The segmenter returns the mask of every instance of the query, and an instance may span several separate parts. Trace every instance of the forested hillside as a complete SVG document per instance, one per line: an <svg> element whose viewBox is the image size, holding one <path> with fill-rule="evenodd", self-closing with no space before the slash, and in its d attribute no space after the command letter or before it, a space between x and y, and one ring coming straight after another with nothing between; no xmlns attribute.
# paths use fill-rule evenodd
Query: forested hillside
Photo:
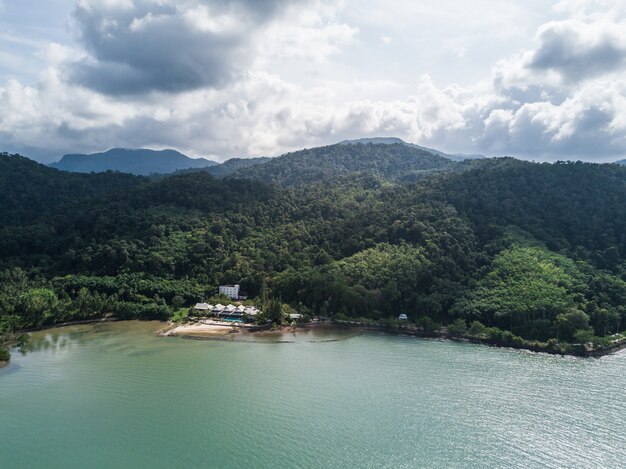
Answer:
<svg viewBox="0 0 626 469"><path fill-rule="evenodd" d="M177 175L201 171L217 177L223 177L231 175L239 170L265 163L272 159L268 157L257 157L255 158L232 158L222 163L207 167L198 169L198 168L187 169L176 171Z"/></svg>
<svg viewBox="0 0 626 469"><path fill-rule="evenodd" d="M111 184L95 198L79 185L66 191L64 202L46 205L47 215L42 217L35 203L12 206L13 216L5 217L0 228L0 308L4 328L17 329L113 313L120 317L166 317L181 306L208 298L220 283L238 282L252 297L264 293L306 313L377 319L395 317L402 311L421 324L450 323L460 318L509 331L526 339L580 341L615 333L626 327L626 167L577 163L537 164L505 159L453 163L411 152L387 163L381 149L373 145L353 145L348 157L331 146L280 158L276 175L267 170L274 161L248 169L255 178L279 182L283 185L242 178L215 178L204 172L177 175L151 181L114 174L97 175ZM34 201L42 177L53 188L70 176L17 157L4 157L3 164L21 174L22 187L16 189L11 178L2 179L3 187ZM416 169L416 160L426 169L454 167L454 171L433 171L411 183L401 183L404 168ZM102 180L92 176L96 188Z"/></svg>
<svg viewBox="0 0 626 469"><path fill-rule="evenodd" d="M429 171L445 169L455 165L452 161L419 148L411 147L404 144L365 144L358 143L350 145L340 144L303 150L271 159L266 163L237 171L236 176L255 178L264 182L292 186L304 184L327 182L347 174L360 173L374 174L386 179L393 180L410 177Z"/></svg>
<svg viewBox="0 0 626 469"><path fill-rule="evenodd" d="M110 173L88 175L84 174L70 174L49 168L19 155L10 155L6 153L0 153L0 226L13 225L22 225L47 215L49 211L59 206L79 200L98 196L140 183L142 179L130 175Z"/></svg>
<svg viewBox="0 0 626 469"><path fill-rule="evenodd" d="M366 144L384 145L399 144L418 149L440 156L453 161L463 161L469 159L481 159L486 157L484 155L476 154L451 154L440 151L436 149L424 147L414 144L406 142L401 139L392 137L376 137L372 138L364 138L353 140L346 140L339 143L343 145Z"/></svg>

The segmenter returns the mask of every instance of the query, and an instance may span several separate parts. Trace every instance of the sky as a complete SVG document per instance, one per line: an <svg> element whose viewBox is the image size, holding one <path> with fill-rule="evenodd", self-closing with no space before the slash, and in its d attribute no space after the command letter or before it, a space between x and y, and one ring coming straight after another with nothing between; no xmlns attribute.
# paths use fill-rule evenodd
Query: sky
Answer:
<svg viewBox="0 0 626 469"><path fill-rule="evenodd" d="M362 137L391 136L449 152L479 153L491 156L512 156L539 161L580 160L602 162L626 158L626 0L419 0L0 0L0 151L18 152L47 164L67 153L91 153L115 147L173 148L191 156L201 156L221 161L234 157L273 156L286 152Z"/></svg>

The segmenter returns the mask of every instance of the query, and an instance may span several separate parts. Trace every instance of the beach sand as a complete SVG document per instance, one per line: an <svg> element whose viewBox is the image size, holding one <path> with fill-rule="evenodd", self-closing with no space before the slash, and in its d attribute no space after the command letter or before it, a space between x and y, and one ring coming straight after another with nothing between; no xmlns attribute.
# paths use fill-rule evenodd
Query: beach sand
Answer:
<svg viewBox="0 0 626 469"><path fill-rule="evenodd" d="M165 336L225 336L233 333L233 329L231 325L197 324L190 324L180 325L170 330L163 334Z"/></svg>

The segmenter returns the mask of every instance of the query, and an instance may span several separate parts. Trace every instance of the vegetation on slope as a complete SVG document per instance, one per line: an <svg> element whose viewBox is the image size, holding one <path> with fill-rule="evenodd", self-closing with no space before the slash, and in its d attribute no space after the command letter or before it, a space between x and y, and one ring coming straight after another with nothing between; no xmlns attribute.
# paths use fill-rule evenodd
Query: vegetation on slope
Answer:
<svg viewBox="0 0 626 469"><path fill-rule="evenodd" d="M315 184L304 185L308 175L291 188L238 178L216 179L202 171L150 181L136 178L132 187L120 186L117 174L101 175L111 180L110 192L97 198L85 195L79 185L68 203L53 203L44 217L32 205L19 205L20 216L5 218L0 229L0 323L4 329L18 329L112 314L122 317L163 318L213 294L220 283L238 282L253 297L265 291L301 312L378 319L396 317L402 311L427 330L437 323L450 324L457 332L472 323L475 335L500 343L534 340L589 341L622 331L626 322L626 212L626 169L615 165L567 164L545 165L502 159L461 163L455 171L434 173L411 184L395 184L400 169L333 175ZM36 164L8 158L25 174L42 171ZM45 168L53 186L68 175ZM295 175L286 171L276 179L292 181ZM27 183L23 193L35 192Z"/></svg>
<svg viewBox="0 0 626 469"><path fill-rule="evenodd" d="M403 178L429 171L445 169L455 165L452 161L419 148L410 147L403 144L364 144L358 143L351 145L339 144L293 152L270 160L266 163L238 171L236 175L248 177L270 183L276 183L287 186L326 182L347 174L358 173L372 174L391 180Z"/></svg>
<svg viewBox="0 0 626 469"><path fill-rule="evenodd" d="M77 200L98 197L128 187L142 183L142 179L131 175L110 173L88 175L84 174L70 174L49 168L19 155L11 155L7 153L0 153L0 226L13 225L24 225L38 218L43 218L53 209Z"/></svg>

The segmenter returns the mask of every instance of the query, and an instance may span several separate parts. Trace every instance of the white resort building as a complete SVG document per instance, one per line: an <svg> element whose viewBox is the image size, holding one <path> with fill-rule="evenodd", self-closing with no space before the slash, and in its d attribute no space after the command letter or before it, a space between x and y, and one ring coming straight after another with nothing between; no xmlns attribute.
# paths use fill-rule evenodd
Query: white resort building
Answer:
<svg viewBox="0 0 626 469"><path fill-rule="evenodd" d="M237 285L223 285L219 286L219 294L223 294L228 296L232 299L236 300L240 298L239 291L240 287L237 283Z"/></svg>
<svg viewBox="0 0 626 469"><path fill-rule="evenodd" d="M220 304L212 305L205 303L197 303L193 309L197 312L204 315L226 320L235 321L249 321L254 319L260 312L256 307L248 307L241 305L236 306L231 304L225 306Z"/></svg>

